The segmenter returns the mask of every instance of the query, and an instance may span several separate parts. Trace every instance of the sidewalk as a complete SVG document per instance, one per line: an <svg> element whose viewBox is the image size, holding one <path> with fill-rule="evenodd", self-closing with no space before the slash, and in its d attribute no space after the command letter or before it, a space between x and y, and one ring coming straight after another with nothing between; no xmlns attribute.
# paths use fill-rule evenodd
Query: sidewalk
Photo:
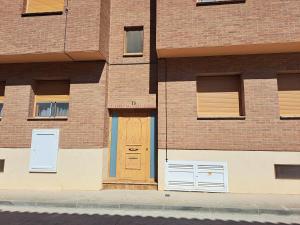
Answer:
<svg viewBox="0 0 300 225"><path fill-rule="evenodd" d="M269 214L284 215L300 215L300 195L270 195L258 194L202 193L147 191L112 190L92 191L40 191L0 190L0 206L29 206L52 207L77 208L133 209L156 210L178 210L191 211L225 213Z"/></svg>

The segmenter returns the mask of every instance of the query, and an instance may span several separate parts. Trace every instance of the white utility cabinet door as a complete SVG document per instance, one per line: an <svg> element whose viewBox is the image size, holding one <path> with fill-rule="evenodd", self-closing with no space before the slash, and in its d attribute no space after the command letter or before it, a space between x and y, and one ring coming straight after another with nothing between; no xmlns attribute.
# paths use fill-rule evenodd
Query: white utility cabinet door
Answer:
<svg viewBox="0 0 300 225"><path fill-rule="evenodd" d="M166 190L191 191L214 192L228 192L228 181L227 162L219 162L197 161L179 161L168 161L166 164Z"/></svg>
<svg viewBox="0 0 300 225"><path fill-rule="evenodd" d="M169 161L166 165L166 181L167 189L170 190L187 190L185 191L193 190L195 186L195 167L194 163L187 162L181 161Z"/></svg>
<svg viewBox="0 0 300 225"><path fill-rule="evenodd" d="M32 172L56 172L57 159L58 155L59 143L59 129L34 129L32 132L32 138L30 158L30 162L29 171Z"/></svg>

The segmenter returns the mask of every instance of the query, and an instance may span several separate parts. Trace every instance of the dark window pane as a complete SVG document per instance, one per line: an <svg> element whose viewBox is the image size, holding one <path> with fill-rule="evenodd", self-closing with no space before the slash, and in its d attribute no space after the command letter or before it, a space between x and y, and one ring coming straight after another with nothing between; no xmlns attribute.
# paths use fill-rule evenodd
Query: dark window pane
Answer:
<svg viewBox="0 0 300 225"><path fill-rule="evenodd" d="M0 103L0 117L2 117L3 105L3 103Z"/></svg>
<svg viewBox="0 0 300 225"><path fill-rule="evenodd" d="M36 106L36 116L41 117L50 117L51 115L51 107L52 103L37 103Z"/></svg>
<svg viewBox="0 0 300 225"><path fill-rule="evenodd" d="M275 175L276 179L300 179L300 165L275 165Z"/></svg>
<svg viewBox="0 0 300 225"><path fill-rule="evenodd" d="M69 106L69 104L67 103L56 103L56 112L55 116L60 117L64 117L68 116Z"/></svg>
<svg viewBox="0 0 300 225"><path fill-rule="evenodd" d="M5 160L4 159L0 159L0 172L4 172Z"/></svg>
<svg viewBox="0 0 300 225"><path fill-rule="evenodd" d="M127 30L126 33L126 42L127 40L126 47L126 53L142 53L143 51L143 30L141 29L139 30Z"/></svg>
<svg viewBox="0 0 300 225"><path fill-rule="evenodd" d="M237 3L241 2L245 2L245 0L198 0L199 3L234 3L238 2Z"/></svg>

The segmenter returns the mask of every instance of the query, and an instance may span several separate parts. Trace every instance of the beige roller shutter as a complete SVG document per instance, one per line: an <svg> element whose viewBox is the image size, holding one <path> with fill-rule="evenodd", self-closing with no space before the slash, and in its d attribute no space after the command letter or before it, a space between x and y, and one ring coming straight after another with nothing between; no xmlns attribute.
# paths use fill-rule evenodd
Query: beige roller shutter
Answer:
<svg viewBox="0 0 300 225"><path fill-rule="evenodd" d="M198 77L197 84L197 109L199 117L222 116L242 116L241 103L241 83L240 76L206 76L204 77Z"/></svg>
<svg viewBox="0 0 300 225"><path fill-rule="evenodd" d="M281 75L278 75L278 91L279 99L280 111L280 115L285 116L299 116L300 114L300 74L285 74Z"/></svg>
<svg viewBox="0 0 300 225"><path fill-rule="evenodd" d="M51 12L56 12L63 11L64 5L64 0L27 0L26 11L26 13L34 13Z"/></svg>

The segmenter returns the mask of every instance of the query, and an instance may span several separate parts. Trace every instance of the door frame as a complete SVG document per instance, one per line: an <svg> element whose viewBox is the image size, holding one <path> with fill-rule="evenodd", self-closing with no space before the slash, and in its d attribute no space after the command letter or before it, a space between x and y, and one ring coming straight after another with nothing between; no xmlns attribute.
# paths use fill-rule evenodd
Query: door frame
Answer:
<svg viewBox="0 0 300 225"><path fill-rule="evenodd" d="M117 166L118 160L118 136L119 118L120 114L128 113L128 115L138 113L147 113L149 118L149 126L150 142L149 149L150 147L149 156L149 167L147 171L149 171L147 176L146 181L152 183L157 181L157 141L156 137L157 133L157 126L156 111L152 110L134 109L132 110L114 110L110 112L109 129L109 136L108 171L108 176L109 180L117 181L121 179L118 176ZM134 183L134 181L131 182Z"/></svg>

